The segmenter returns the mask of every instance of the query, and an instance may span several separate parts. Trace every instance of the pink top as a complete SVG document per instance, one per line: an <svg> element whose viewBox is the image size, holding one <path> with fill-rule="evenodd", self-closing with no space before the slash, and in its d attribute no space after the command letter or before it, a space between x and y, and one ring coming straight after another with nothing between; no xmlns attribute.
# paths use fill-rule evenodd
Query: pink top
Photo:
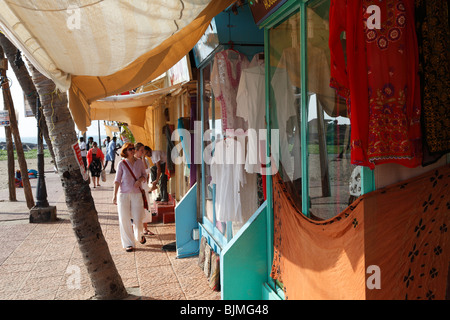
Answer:
<svg viewBox="0 0 450 320"><path fill-rule="evenodd" d="M126 161L132 170L137 180L142 177L146 177L146 173L145 166L142 160L137 159L133 166L128 160L124 159L119 162L114 182L120 183L119 192L124 193L140 193L139 188L135 188L134 185L136 181L123 161Z"/></svg>

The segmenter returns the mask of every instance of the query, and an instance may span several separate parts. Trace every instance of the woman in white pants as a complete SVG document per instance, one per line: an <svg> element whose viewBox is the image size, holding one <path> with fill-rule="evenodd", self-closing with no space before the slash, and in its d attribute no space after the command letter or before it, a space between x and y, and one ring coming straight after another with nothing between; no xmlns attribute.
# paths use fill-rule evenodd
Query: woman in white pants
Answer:
<svg viewBox="0 0 450 320"><path fill-rule="evenodd" d="M125 143L120 154L123 158L120 162L117 167L116 175L114 183L114 193L112 202L118 205L118 210L119 222L122 245L127 252L131 252L135 246L135 241L139 241L143 245L146 241L143 232L143 227L142 218L144 214L142 195L139 188L142 183L146 181L146 174L144 164L142 160L134 158L135 148L132 143ZM133 173L130 172L130 168Z"/></svg>

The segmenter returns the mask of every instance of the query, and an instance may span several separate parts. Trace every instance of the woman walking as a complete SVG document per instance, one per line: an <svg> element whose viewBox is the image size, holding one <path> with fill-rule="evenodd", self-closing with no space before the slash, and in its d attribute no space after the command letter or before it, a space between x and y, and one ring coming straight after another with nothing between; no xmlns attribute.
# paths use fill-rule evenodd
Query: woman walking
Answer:
<svg viewBox="0 0 450 320"><path fill-rule="evenodd" d="M97 147L97 142L93 142L93 147L88 151L87 156L87 165L91 173L92 178L94 186L96 189L96 185L100 186L99 182L101 173L103 168L104 156L100 148Z"/></svg>
<svg viewBox="0 0 450 320"><path fill-rule="evenodd" d="M147 199L147 200L150 205L150 200L149 191L150 189L148 183L149 182L150 166L148 159L146 157L147 154L146 151L147 146L145 146L141 143L139 142L135 144L136 153L135 151L135 158L140 159L143 161L145 170L146 172L146 181L142 184L142 188L145 192ZM150 207L149 210L145 210L142 222L143 220L144 235L153 235L155 234L148 229L148 223L152 222Z"/></svg>
<svg viewBox="0 0 450 320"><path fill-rule="evenodd" d="M114 192L112 202L118 205L118 210L119 222L122 246L127 252L131 252L135 246L135 241L139 241L143 245L146 241L142 231L143 227L142 218L144 214L144 210L142 195L140 188L142 183L146 181L146 175L144 163L139 159L135 159L135 146L131 143L125 143L121 152L122 160L118 163L114 184Z"/></svg>

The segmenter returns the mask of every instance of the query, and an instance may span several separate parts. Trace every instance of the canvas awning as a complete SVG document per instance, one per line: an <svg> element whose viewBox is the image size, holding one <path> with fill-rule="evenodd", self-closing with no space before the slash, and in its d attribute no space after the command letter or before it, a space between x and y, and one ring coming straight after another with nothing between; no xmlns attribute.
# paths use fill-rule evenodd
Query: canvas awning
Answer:
<svg viewBox="0 0 450 320"><path fill-rule="evenodd" d="M91 103L91 109L103 109L126 108L133 108L145 106L149 106L155 101L159 98L168 94L175 91L181 87L185 83L180 83L173 86L165 88L140 93L125 95L118 95L112 96L97 100Z"/></svg>
<svg viewBox="0 0 450 320"><path fill-rule="evenodd" d="M147 115L147 108L160 98L177 90L182 87L184 83L181 83L170 87L154 90L142 93L112 96L92 102L90 106L91 120L103 120L125 122L132 126L144 127Z"/></svg>
<svg viewBox="0 0 450 320"><path fill-rule="evenodd" d="M204 33L212 18L232 4L235 0L171 0L159 1L143 0L139 1L97 0L42 0L38 1L20 0L0 1L0 27L6 35L27 57L40 72L53 80L61 91L69 90L69 105L74 121L80 131L85 131L92 119L90 104L94 101L132 89L151 81L171 67L190 51Z"/></svg>

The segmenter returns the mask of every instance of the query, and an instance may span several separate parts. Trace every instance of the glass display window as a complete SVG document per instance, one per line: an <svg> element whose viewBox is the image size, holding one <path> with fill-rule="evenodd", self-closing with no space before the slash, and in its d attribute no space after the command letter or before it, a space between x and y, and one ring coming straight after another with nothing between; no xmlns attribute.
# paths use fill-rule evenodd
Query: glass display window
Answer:
<svg viewBox="0 0 450 320"><path fill-rule="evenodd" d="M274 150L273 144L271 152L277 170L283 179L295 202L301 207L302 169L301 164L301 144L300 115L301 95L300 60L300 13L296 12L279 24L269 30L269 68L268 72L269 90L269 101L270 123L272 135L277 134L279 138L278 150Z"/></svg>
<svg viewBox="0 0 450 320"><path fill-rule="evenodd" d="M308 119L308 171L310 206L309 212L312 218L324 220L334 217L341 212L355 199L361 194L360 178L361 174L361 168L350 164L350 121L345 100L339 97L334 89L330 87L330 52L328 44L329 32L329 18L330 0L312 1L307 7L307 33L306 45L308 101L307 107Z"/></svg>
<svg viewBox="0 0 450 320"><path fill-rule="evenodd" d="M272 145L271 156L290 196L303 214L315 220L325 220L336 216L362 194L363 173L368 171L350 163L350 136L351 128L345 100L338 96L330 84L329 18L330 0L317 0L304 3L290 3L292 9L279 12L272 20L266 30L269 61L266 66L268 87L269 119L269 128L278 130L278 145ZM342 43L345 51L345 35L342 34Z"/></svg>

